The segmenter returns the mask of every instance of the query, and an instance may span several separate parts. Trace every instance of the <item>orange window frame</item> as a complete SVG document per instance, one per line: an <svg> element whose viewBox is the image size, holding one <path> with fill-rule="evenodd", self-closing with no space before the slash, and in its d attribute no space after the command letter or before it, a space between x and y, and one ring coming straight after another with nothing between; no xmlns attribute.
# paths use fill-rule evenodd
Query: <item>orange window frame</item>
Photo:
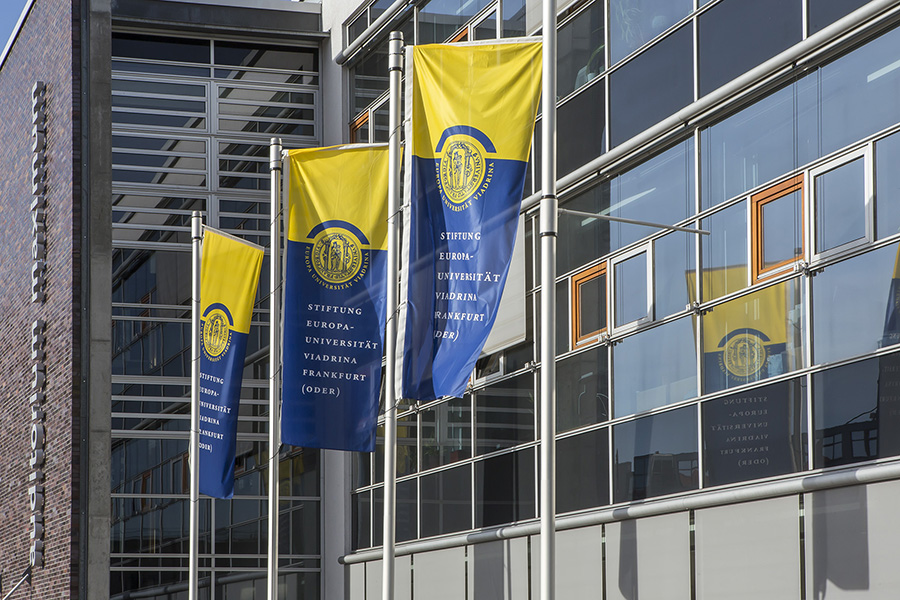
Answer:
<svg viewBox="0 0 900 600"><path fill-rule="evenodd" d="M572 316L572 341L573 349L608 330L608 320L604 314L603 322L607 325L597 330L583 334L581 334L582 316L582 307L580 289L582 285L594 279L607 276L607 267L605 262L584 270L572 276L570 293ZM606 291L605 286L600 292L605 295Z"/></svg>
<svg viewBox="0 0 900 600"><path fill-rule="evenodd" d="M751 266L754 283L770 278L783 271L784 267L802 258L805 246L804 215L804 195L803 191L804 175L798 175L755 194L751 196ZM763 268L763 248L762 211L765 205L780 199L796 191L800 191L800 210L799 221L801 232L801 246L800 253L792 257L767 268Z"/></svg>
<svg viewBox="0 0 900 600"><path fill-rule="evenodd" d="M350 125L349 138L350 136L350 143L367 143L370 141L368 140L361 141L357 139L359 130L369 122L369 111L367 110L356 118Z"/></svg>

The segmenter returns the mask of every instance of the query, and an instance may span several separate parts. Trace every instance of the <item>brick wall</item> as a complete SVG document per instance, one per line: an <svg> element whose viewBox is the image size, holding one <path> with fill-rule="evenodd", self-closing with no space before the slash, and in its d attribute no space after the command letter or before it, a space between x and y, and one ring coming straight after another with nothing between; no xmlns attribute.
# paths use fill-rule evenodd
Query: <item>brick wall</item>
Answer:
<svg viewBox="0 0 900 600"><path fill-rule="evenodd" d="M31 418L29 400L31 389L31 323L38 318L46 320L46 427L44 567L35 570L31 584L21 587L13 599L35 598L43 600L78 597L79 498L80 422L80 238L80 91L77 80L80 70L80 0L35 0L31 11L0 72L0 286L0 524L0 572L4 596L28 566L30 538L28 487ZM45 303L31 303L31 244L33 239L31 218L32 86L39 79L47 84L47 294Z"/></svg>

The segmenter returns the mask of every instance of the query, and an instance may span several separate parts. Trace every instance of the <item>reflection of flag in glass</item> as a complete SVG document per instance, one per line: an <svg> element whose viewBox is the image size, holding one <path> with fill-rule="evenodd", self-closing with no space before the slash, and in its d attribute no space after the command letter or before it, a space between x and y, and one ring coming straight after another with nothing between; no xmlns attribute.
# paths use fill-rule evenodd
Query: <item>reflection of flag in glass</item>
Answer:
<svg viewBox="0 0 900 600"><path fill-rule="evenodd" d="M199 456L200 492L218 498L230 498L233 494L237 421L242 377L252 314L263 257L263 248L210 228L205 228L202 250L201 269L201 337L200 388L200 451Z"/></svg>
<svg viewBox="0 0 900 600"><path fill-rule="evenodd" d="M881 346L883 347L896 344L900 341L900 247L898 247L898 252L895 261L895 265L893 275L890 283L883 335Z"/></svg>
<svg viewBox="0 0 900 600"><path fill-rule="evenodd" d="M510 264L540 88L541 48L539 43L491 43L483 44L414 46L408 71L410 136L406 189L411 195L410 209L404 213L404 252L398 337L402 352L397 370L401 397L426 401L443 396L461 396L476 361L492 328Z"/></svg>
<svg viewBox="0 0 900 600"><path fill-rule="evenodd" d="M298 446L372 452L380 389L385 317L388 155L387 146L355 145L340 147L293 150L288 154L289 188L285 284L282 433L283 442Z"/></svg>
<svg viewBox="0 0 900 600"><path fill-rule="evenodd" d="M787 282L771 286L716 306L703 316L704 392L710 392L732 387L778 375L793 368L787 347L789 325L787 312L792 290L791 284ZM704 284L708 275L704 272Z"/></svg>

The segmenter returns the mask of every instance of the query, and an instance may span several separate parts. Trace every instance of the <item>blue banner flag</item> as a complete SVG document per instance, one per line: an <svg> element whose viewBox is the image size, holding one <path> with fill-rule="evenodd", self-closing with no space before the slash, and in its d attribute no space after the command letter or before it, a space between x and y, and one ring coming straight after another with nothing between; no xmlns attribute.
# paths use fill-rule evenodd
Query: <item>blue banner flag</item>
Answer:
<svg viewBox="0 0 900 600"><path fill-rule="evenodd" d="M541 47L538 42L461 45L428 45L412 47L412 69L407 71L411 121L406 189L411 196L410 207L404 216L404 257L401 278L401 317L398 335L403 353L398 371L401 396L423 401L445 396L461 396L494 322L512 254L541 83Z"/></svg>
<svg viewBox="0 0 900 600"><path fill-rule="evenodd" d="M219 498L233 497L237 421L242 377L252 314L264 252L260 247L208 227L204 231L201 262L201 345L199 410L200 420L199 486L200 493Z"/></svg>
<svg viewBox="0 0 900 600"><path fill-rule="evenodd" d="M387 226L388 149L386 145L357 145L340 147L292 150L288 155L289 181L285 289L283 372L282 441L297 446L355 451L373 451L380 390L386 303L385 293Z"/></svg>

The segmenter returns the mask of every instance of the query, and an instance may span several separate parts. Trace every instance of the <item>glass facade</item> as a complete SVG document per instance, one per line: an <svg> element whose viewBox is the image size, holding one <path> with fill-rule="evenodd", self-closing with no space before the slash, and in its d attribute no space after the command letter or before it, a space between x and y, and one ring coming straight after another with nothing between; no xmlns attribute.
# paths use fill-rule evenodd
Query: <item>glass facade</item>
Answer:
<svg viewBox="0 0 900 600"><path fill-rule="evenodd" d="M563 214L559 218L557 301L557 511L562 514L751 482L786 478L823 469L900 455L892 440L891 379L900 351L900 274L900 181L893 166L900 150L900 113L898 109L900 30L894 23L808 60L801 68L772 77L762 86L714 107L675 131L560 194L560 206L576 210L702 228L710 235L692 235ZM630 139L852 11L863 2L714 0L705 2L612 0L571 4L559 18L558 175L562 177ZM536 519L539 436L537 347L541 290L537 213L526 213L527 313L533 335L522 345L481 358L466 397L403 407L401 418L416 423L417 467L398 474L409 502L399 507L423 538ZM371 499L380 494L378 467L363 454L354 456L354 551L374 546L380 514ZM540 128L536 129L531 174L541 159ZM445 35L450 40L487 13L481 12ZM533 179L526 184L526 196L540 188Z"/></svg>
<svg viewBox="0 0 900 600"><path fill-rule="evenodd" d="M280 136L288 148L321 145L318 47L117 32L112 38L112 232L112 500L110 590L112 598L143 597L162 599L187 597L189 496L188 443L190 416L190 214L202 210L205 223L269 248L269 137ZM268 262L266 258L253 315L241 396L234 500L200 500L200 561L201 597L207 600L264 596L267 560L268 410ZM280 452L280 584L292 598L319 598L321 562L320 473L318 452L285 446Z"/></svg>

